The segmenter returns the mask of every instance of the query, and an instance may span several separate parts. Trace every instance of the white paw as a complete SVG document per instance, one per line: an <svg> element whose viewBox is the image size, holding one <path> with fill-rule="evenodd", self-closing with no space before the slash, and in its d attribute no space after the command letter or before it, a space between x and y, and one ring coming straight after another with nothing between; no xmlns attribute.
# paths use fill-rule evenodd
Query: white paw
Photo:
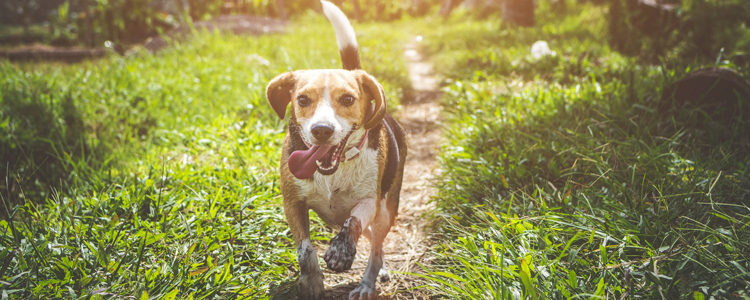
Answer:
<svg viewBox="0 0 750 300"><path fill-rule="evenodd" d="M361 282L353 291L349 293L349 300L372 300L376 299L378 294L374 286L372 287L366 285Z"/></svg>
<svg viewBox="0 0 750 300"><path fill-rule="evenodd" d="M322 274L318 273L313 275L304 275L300 276L298 290L298 298L305 300L315 300L322 299L325 291Z"/></svg>
<svg viewBox="0 0 750 300"><path fill-rule="evenodd" d="M386 282L390 281L390 272L384 267L380 269L378 276L380 282Z"/></svg>

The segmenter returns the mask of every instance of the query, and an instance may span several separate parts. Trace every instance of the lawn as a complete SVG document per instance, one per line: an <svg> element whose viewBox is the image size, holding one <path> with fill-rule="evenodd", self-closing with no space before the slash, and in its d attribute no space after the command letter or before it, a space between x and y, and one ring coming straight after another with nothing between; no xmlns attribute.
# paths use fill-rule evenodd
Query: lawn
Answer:
<svg viewBox="0 0 750 300"><path fill-rule="evenodd" d="M503 26L498 20L449 23L435 26L422 48L447 67L438 70L448 80L443 101L448 123L441 159L444 174L438 182L437 221L441 228L435 233L437 262L429 268L430 287L436 294L449 299L565 299L576 298L615 299L632 298L659 299L750 299L750 195L748 142L750 123L742 113L730 123L707 116L696 123L682 117L702 115L698 110L665 117L657 112L662 92L691 69L707 66L733 67L731 61L666 61L656 65L635 57L624 57L600 42L607 39L603 7L583 5L563 16L550 14L534 28L514 29ZM532 43L545 39L556 54L537 59L529 55Z"/></svg>
<svg viewBox="0 0 750 300"><path fill-rule="evenodd" d="M435 224L430 227L431 261L417 277L425 279L423 288L438 299L726 299L750 299L750 119L738 112L731 121L690 109L667 117L659 111L662 93L691 70L708 66L732 67L748 79L748 67L725 57L688 59L674 51L655 61L651 56L625 56L607 46L606 7L589 3L569 7L565 14L553 12L546 1L540 1L536 27L514 29L493 16L484 20L459 10L450 18L410 18L388 23L355 23L364 67L384 84L391 112L398 116L399 104L414 97L404 57L404 45L421 34L418 50L427 56L442 81L443 144L439 156L442 171L434 183L439 192L432 200L437 210L424 212ZM279 154L286 124L276 117L263 95L267 82L278 74L291 70L341 67L333 30L324 17L312 13L297 17L283 34L254 37L205 32L153 55L144 52L78 64L0 62L0 171L0 294L3 299L237 299L278 299L293 295L298 271L294 246L282 212L278 168ZM317 217L312 217L312 239L323 248L333 235ZM535 59L528 53L536 40L546 40L555 54ZM745 30L736 45L750 45L750 30Z"/></svg>
<svg viewBox="0 0 750 300"><path fill-rule="evenodd" d="M270 79L286 70L341 67L333 31L323 16L302 16L284 35L254 37L201 33L190 41L154 55L145 53L76 65L42 64L15 65L0 61L0 149L4 162L0 197L4 203L0 228L0 276L3 298L21 299L138 297L160 299L269 298L269 290L297 277L296 254L282 212L277 169L285 122L278 120L265 99L265 86ZM384 85L394 109L410 86L401 58L401 33L374 25L362 25L360 41L364 64ZM315 238L322 243L332 237L319 220L314 221Z"/></svg>

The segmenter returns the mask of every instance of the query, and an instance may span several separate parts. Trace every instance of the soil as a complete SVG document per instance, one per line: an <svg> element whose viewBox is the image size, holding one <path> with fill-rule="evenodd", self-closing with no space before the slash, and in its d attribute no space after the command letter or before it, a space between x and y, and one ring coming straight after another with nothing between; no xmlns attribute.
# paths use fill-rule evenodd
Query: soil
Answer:
<svg viewBox="0 0 750 300"><path fill-rule="evenodd" d="M23 61L46 60L50 60L70 62L77 62L88 59L100 58L107 54L107 50L103 48L94 49L71 47L57 47L39 44L32 44L8 49L0 49L0 58L6 58L10 61Z"/></svg>
<svg viewBox="0 0 750 300"><path fill-rule="evenodd" d="M193 28L200 30L229 32L239 35L259 35L283 32L287 25L287 21L262 17L241 15L228 15L216 17L208 21L195 22L192 26L181 25L162 36L151 37L146 40L143 47L151 53L155 53L169 45L171 41L180 41L186 39L192 32ZM58 47L38 44L33 44L5 49L0 49L0 59L5 58L11 61L60 61L73 63L107 56L111 51L105 48ZM120 54L128 55L131 51L119 45L113 45L113 49Z"/></svg>
<svg viewBox="0 0 750 300"><path fill-rule="evenodd" d="M440 171L437 161L438 147L441 143L441 127L440 104L436 101L440 95L437 81L432 74L432 65L419 54L414 42L406 46L405 52L408 62L409 75L415 91L415 97L403 105L395 115L407 133L408 153L405 165L398 218L384 242L385 264L390 272L390 281L377 283L381 299L429 299L429 293L420 287L425 284L420 278L409 274L423 272L418 264L429 264L431 257L427 254L431 246L428 237L429 221L424 214L433 210L433 206L429 201L436 191L432 184L434 178ZM341 273L334 273L323 268L326 287L326 299L347 299L348 293L356 287L361 278L366 267L370 251L368 239L362 238L357 245L358 253L351 270ZM325 249L318 249L318 253L325 253Z"/></svg>

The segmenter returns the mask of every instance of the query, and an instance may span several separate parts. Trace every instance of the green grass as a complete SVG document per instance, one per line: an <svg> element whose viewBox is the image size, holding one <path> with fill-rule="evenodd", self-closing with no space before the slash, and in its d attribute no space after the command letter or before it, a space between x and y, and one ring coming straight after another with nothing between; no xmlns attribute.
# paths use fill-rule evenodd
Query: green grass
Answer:
<svg viewBox="0 0 750 300"><path fill-rule="evenodd" d="M28 35L24 35L23 27L19 26L4 25L0 24L0 49L12 48L23 44L36 43L42 43L47 41L49 37L49 30L46 26L38 24L30 25Z"/></svg>
<svg viewBox="0 0 750 300"><path fill-rule="evenodd" d="M551 12L546 1L540 1L536 28L509 28L494 18L467 21L460 14L447 20L406 20L388 24L356 24L364 67L384 84L391 112L398 113L400 102L413 97L401 48L413 31L425 36L420 46L444 78L445 143L439 158L443 171L437 182L434 264L427 266L428 288L441 298L478 299L646 298L659 299L750 298L750 194L747 116L737 113L732 123L691 109L669 119L656 113L662 91L691 69L718 63L711 61L679 61L674 54L663 59L660 65L649 65L640 57L625 57L606 46L605 8L589 4L571 6L565 16ZM11 299L106 298L202 299L225 298L267 299L293 297L297 271L294 247L282 214L277 167L285 123L277 119L265 100L264 87L271 78L287 70L340 67L333 31L323 17L307 15L296 20L285 35L242 37L208 32L153 56L144 53L76 65L0 63L0 257L0 295ZM539 39L547 40L557 55L535 60L528 54L532 44ZM332 236L318 219L313 217L313 240L322 245ZM720 65L733 67L732 61L717 60Z"/></svg>
<svg viewBox="0 0 750 300"><path fill-rule="evenodd" d="M18 299L145 297L159 299L267 298L285 282L296 280L296 254L281 211L277 167L285 123L277 119L264 98L265 85L273 77L288 70L341 67L331 26L320 16L305 16L292 25L287 35L252 37L202 33L189 42L152 56L145 54L68 66L37 64L22 65L0 64L0 136L3 167L0 198L4 204L0 225L0 277L3 297ZM357 25L364 67L382 81L393 109L410 88L402 58L401 33L380 25ZM324 242L330 237L320 221L314 220L315 239Z"/></svg>
<svg viewBox="0 0 750 300"><path fill-rule="evenodd" d="M657 299L750 298L750 181L750 158L747 154L750 122L740 114L733 124L722 127L722 120L708 119L694 127L682 127L684 119L660 118L656 111L661 92L690 68L697 68L702 62L679 62L662 66L641 65L636 58L623 57L601 44L603 33L600 7L583 5L564 18L552 14L535 28L508 29L491 20L437 26L422 48L447 67L437 69L448 79L443 103L448 118L445 143L440 159L444 172L438 181L437 214L439 229L435 234L437 262L429 268L430 289L443 297L453 299L560 299L583 298L606 299L636 298ZM557 56L535 60L527 53L537 39L547 40Z"/></svg>

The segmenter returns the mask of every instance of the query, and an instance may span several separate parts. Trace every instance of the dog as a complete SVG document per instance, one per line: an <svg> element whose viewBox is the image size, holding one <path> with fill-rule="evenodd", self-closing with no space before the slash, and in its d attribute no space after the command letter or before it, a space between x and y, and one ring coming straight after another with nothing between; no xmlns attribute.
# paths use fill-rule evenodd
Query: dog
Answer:
<svg viewBox="0 0 750 300"><path fill-rule="evenodd" d="M321 1L324 13L333 26L344 69L324 70L299 70L281 74L270 81L266 89L267 99L279 118L284 119L287 107L291 103L289 123L283 146L280 167L280 185L283 197L284 213L297 248L297 257L300 270L298 293L300 299L321 299L324 294L323 276L318 264L318 259L310 239L308 210L313 209L325 223L339 232L331 241L324 257L327 267L334 272L349 270L355 257L357 241L362 234L371 241L370 257L362 279L358 286L349 293L349 299L373 299L377 297L376 284L378 276L387 277L387 271L384 267L383 243L397 215L407 147L403 128L386 110L387 106L383 87L375 78L361 69L358 46L353 28L344 13L331 2Z"/></svg>

